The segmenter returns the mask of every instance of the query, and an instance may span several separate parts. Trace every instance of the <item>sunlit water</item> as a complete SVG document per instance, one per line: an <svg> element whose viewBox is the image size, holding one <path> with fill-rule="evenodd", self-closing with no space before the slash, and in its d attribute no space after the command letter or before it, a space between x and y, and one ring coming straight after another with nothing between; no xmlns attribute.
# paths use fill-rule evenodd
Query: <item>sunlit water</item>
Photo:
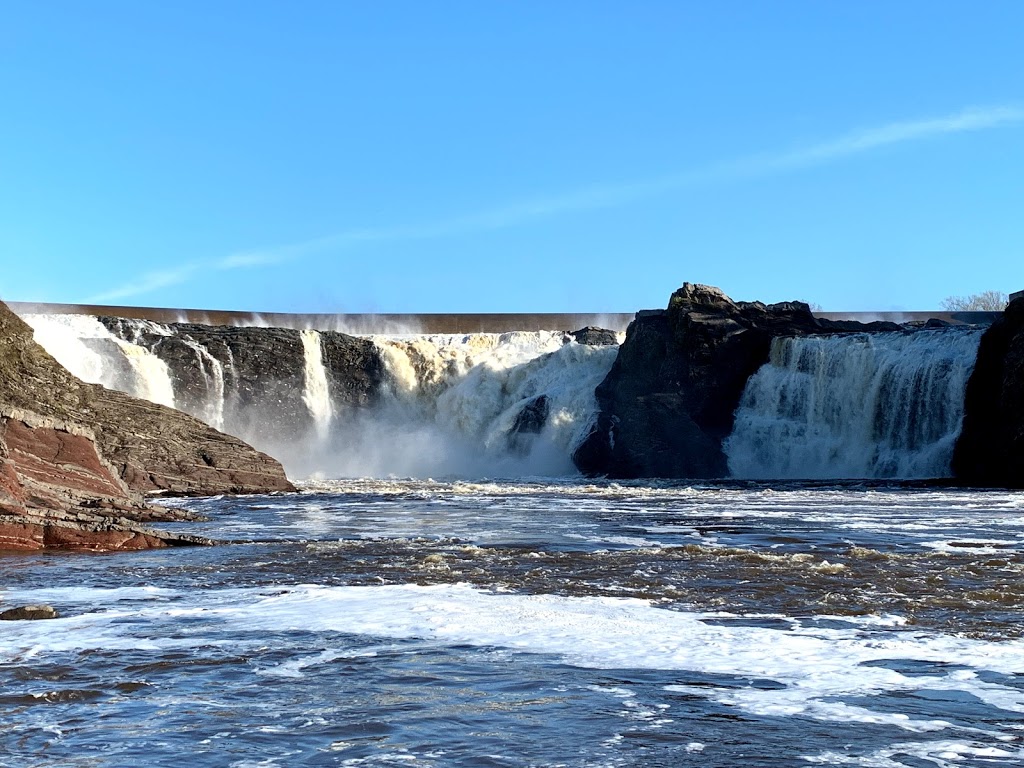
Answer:
<svg viewBox="0 0 1024 768"><path fill-rule="evenodd" d="M1024 764L1024 494L922 488L635 485L544 482L349 481L308 485L302 494L172 501L213 518L189 530L236 542L222 547L110 555L10 555L2 557L4 605L50 602L63 613L57 621L0 623L0 766L784 766L788 765L977 766Z"/></svg>

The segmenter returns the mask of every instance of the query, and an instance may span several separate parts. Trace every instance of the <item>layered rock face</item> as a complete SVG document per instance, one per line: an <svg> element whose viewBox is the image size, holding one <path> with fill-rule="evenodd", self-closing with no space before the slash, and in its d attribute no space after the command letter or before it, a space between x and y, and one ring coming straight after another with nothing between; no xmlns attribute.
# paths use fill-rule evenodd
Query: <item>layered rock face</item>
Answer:
<svg viewBox="0 0 1024 768"><path fill-rule="evenodd" d="M794 302L767 305L757 302L734 302L717 288L686 283L672 295L667 310L640 311L629 329L614 366L596 391L600 412L594 429L572 457L581 472L620 478L652 477L719 478L729 474L722 442L732 431L735 412L748 378L768 360L772 339L778 336L798 336L817 333L898 330L894 323L840 323L815 319L806 303Z"/></svg>
<svg viewBox="0 0 1024 768"><path fill-rule="evenodd" d="M171 511L146 505L140 493L163 490L176 494L247 493L294 490L277 461L185 414L94 385L82 383L63 368L34 341L31 328L0 303L0 548L15 549L63 548L124 549L202 542L192 537L159 533L139 524L148 521L180 519Z"/></svg>
<svg viewBox="0 0 1024 768"><path fill-rule="evenodd" d="M952 467L956 477L971 484L1024 488L1024 296L1013 300L1002 315L982 336L974 371L967 385L963 428L954 452Z"/></svg>

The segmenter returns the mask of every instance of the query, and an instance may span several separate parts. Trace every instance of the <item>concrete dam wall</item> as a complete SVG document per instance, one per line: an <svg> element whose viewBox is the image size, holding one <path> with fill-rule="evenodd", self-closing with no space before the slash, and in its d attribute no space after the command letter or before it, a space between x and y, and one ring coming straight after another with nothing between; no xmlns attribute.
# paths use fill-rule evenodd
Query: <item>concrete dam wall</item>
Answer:
<svg viewBox="0 0 1024 768"><path fill-rule="evenodd" d="M184 322L210 325L274 327L303 330L336 331L355 335L376 334L408 334L501 333L513 331L572 330L593 326L622 332L633 319L636 313L282 313L266 313L214 310L44 303L7 302L16 313L74 314L142 319L160 323ZM927 320L933 318L956 324L991 324L1001 312L915 312L819 312L814 315L828 320L885 321L901 323Z"/></svg>

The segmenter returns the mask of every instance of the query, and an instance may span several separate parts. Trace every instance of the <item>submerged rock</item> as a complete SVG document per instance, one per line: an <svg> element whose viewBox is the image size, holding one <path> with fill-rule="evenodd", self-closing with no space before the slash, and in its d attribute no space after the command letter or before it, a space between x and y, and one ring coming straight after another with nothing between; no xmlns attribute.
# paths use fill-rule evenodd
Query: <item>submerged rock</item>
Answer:
<svg viewBox="0 0 1024 768"><path fill-rule="evenodd" d="M55 619L59 618L59 614L52 606L40 604L34 604L5 610L0 613L0 621L35 620Z"/></svg>

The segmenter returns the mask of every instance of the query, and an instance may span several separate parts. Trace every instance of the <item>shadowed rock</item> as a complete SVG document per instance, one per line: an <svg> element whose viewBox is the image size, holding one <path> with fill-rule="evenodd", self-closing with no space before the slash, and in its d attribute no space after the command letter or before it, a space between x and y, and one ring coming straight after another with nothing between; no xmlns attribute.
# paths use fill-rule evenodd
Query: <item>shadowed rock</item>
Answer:
<svg viewBox="0 0 1024 768"><path fill-rule="evenodd" d="M954 451L952 463L953 472L958 478L975 485L1024 487L1024 296L1011 301L1002 316L982 335L975 367L966 389L963 427Z"/></svg>
<svg viewBox="0 0 1024 768"><path fill-rule="evenodd" d="M594 346L604 346L617 345L619 342L617 333L611 330L592 326L588 326L579 330L571 332L569 335L579 344Z"/></svg>

